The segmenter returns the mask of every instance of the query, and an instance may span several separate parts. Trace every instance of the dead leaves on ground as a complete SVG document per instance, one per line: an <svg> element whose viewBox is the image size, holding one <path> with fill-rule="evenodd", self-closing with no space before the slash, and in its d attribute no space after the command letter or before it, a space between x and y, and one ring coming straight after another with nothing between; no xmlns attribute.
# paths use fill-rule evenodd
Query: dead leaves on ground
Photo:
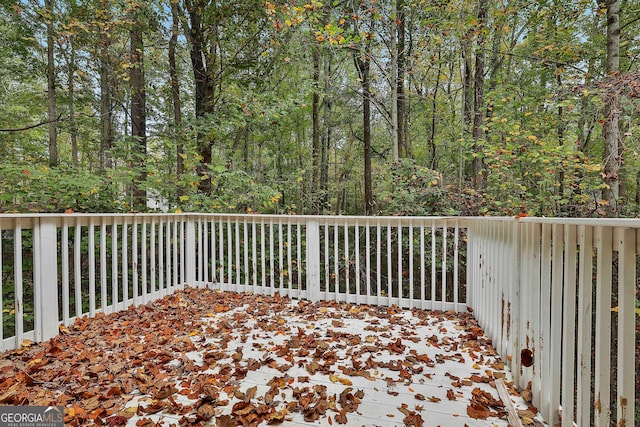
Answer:
<svg viewBox="0 0 640 427"><path fill-rule="evenodd" d="M407 312L395 307L355 306L333 302L313 303L285 298L221 292L199 289L186 289L147 305L108 315L98 314L95 319L80 318L70 327L61 326L60 335L43 344L26 343L16 350L4 354L0 366L0 405L60 405L65 407L65 424L70 426L90 424L120 426L137 415L136 426L155 426L152 415L160 413L178 415L182 426L213 422L218 426L282 424L298 413L307 421L325 420L331 425L347 424L351 414L357 413L366 392L353 386L355 378L386 380L388 394L398 396L395 384L405 386L417 401L432 404L472 398L466 413L471 418L504 417L503 406L485 390L475 386L471 394L462 388L489 383L503 374L503 368L472 315L414 310L409 315L416 323L410 324L404 316ZM451 385L440 397L415 393L410 384L428 384L437 365L468 363L462 353L476 361L477 372L464 379L447 372ZM423 405L397 407L405 426L423 426ZM243 382L252 372L267 368L277 373L264 387L242 387ZM425 338L418 337L413 330L418 325L433 325L437 332ZM450 339L441 323L455 319L458 338ZM367 320L363 333L350 333L350 319ZM323 375L334 391L313 382L314 375ZM290 376L291 369L303 369L307 374ZM437 351L427 354L426 347Z"/></svg>

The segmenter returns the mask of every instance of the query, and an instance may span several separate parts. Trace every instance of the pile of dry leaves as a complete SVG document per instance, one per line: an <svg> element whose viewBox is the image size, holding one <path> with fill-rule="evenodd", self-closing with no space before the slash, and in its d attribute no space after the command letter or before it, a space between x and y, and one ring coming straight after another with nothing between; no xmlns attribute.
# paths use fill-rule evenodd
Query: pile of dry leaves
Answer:
<svg viewBox="0 0 640 427"><path fill-rule="evenodd" d="M504 368L471 315L402 310L396 307L359 306L332 302L313 303L283 298L188 288L153 303L93 319L80 318L69 328L61 327L59 336L43 344L24 343L19 349L3 354L0 360L0 405L64 405L66 425L156 425L159 420L182 425L202 425L213 421L219 426L277 424L297 419L300 423L347 424L349 419L374 419L380 416L363 409L368 393L375 401L369 408L383 408L385 418L397 425L422 426L431 411L424 406L465 401L466 413L453 415L470 419L507 419L503 405L492 388L492 380L505 377ZM454 375L456 365L472 364L472 375ZM392 406L374 403L380 394L401 403Z"/></svg>

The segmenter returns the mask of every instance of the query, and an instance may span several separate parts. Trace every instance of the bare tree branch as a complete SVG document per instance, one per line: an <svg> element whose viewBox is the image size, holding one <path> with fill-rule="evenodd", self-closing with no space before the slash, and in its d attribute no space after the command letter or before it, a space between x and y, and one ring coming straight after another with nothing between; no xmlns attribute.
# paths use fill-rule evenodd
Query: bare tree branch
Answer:
<svg viewBox="0 0 640 427"><path fill-rule="evenodd" d="M20 128L14 128L0 129L0 132L19 132L29 130L34 128L63 120L62 118L62 114L59 114L57 118L54 120L47 120L31 125Z"/></svg>

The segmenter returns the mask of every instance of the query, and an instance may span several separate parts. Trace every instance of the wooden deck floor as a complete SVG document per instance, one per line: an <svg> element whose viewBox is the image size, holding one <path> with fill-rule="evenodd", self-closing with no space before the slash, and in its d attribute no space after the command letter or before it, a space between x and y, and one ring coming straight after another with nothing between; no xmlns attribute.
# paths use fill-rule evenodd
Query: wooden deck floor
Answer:
<svg viewBox="0 0 640 427"><path fill-rule="evenodd" d="M80 319L50 342L36 345L27 343L17 350L0 355L0 404L61 405L65 407L65 425L99 424L116 425L215 425L219 426L280 424L289 426L334 425L363 426L507 426L506 413L494 387L495 378L503 378L518 409L528 408L510 385L510 375L471 315L333 303L313 303L282 298L189 288L150 304L93 319Z"/></svg>

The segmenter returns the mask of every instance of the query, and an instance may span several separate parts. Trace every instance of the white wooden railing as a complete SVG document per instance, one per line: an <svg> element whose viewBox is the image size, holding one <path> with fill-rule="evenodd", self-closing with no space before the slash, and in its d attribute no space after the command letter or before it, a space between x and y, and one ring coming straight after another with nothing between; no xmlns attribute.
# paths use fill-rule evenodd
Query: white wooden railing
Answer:
<svg viewBox="0 0 640 427"><path fill-rule="evenodd" d="M228 291L286 295L290 297L441 310L472 311L510 368L520 389L530 387L533 403L551 424L559 422L559 407L563 407L562 425L634 425L638 420L634 404L637 380L635 345L636 316L634 310L640 240L640 220L583 220L520 218L283 216L207 214L106 214L36 215L0 215L0 242L2 327L0 331L0 351L15 348L26 340L43 341L57 335L59 326L71 324L75 317L113 312L157 299L184 286L206 286Z"/></svg>

